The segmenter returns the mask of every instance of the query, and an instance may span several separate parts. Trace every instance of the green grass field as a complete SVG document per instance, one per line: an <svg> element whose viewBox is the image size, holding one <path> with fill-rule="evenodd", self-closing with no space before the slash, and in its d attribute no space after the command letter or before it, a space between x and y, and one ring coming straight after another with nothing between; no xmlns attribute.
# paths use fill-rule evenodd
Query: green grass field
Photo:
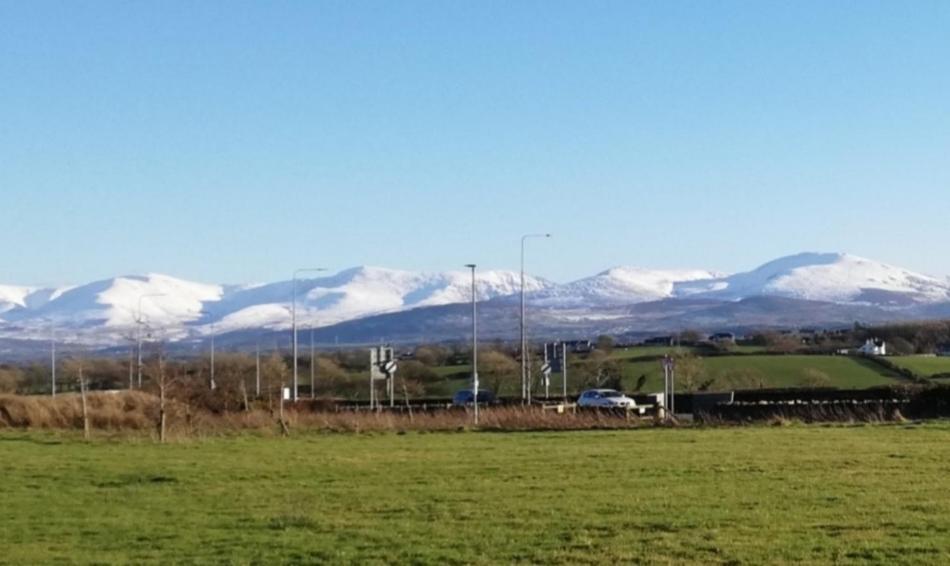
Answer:
<svg viewBox="0 0 950 566"><path fill-rule="evenodd" d="M815 383L816 374L828 378L825 385L845 389L858 389L900 383L897 374L867 360L852 357L796 355L774 356L745 355L701 358L701 381L711 378L715 380L712 389L744 389L757 388L760 382L766 387L773 388L796 387ZM624 386L628 390L632 390L641 374L647 376L645 391L662 391L662 368L658 361L631 360L623 365Z"/></svg>
<svg viewBox="0 0 950 566"><path fill-rule="evenodd" d="M701 371L695 386L712 378L711 390L807 387L834 387L842 389L860 389L901 383L904 379L895 372L866 359L844 356L802 355L764 355L759 347L739 347L736 351L742 355L699 356ZM679 347L640 346L614 350L611 357L620 363L624 391L634 391L640 375L648 376L642 392L657 392L663 389L662 367L658 358L667 354L698 353L695 349ZM451 397L457 390L469 387L471 366L466 364L431 368L444 381L428 384L430 396ZM950 372L950 358L904 357L888 358L896 364L905 365L924 376ZM551 384L551 395L559 395L562 389L561 374L553 373ZM584 388L575 375L571 375L569 382L569 394L577 394ZM517 384L509 381L502 395L516 395ZM364 380L364 376L355 374L351 377L356 381ZM682 379L679 383L680 388L685 385Z"/></svg>
<svg viewBox="0 0 950 566"><path fill-rule="evenodd" d="M611 354L612 358L624 360L647 357L656 357L669 354L686 353L694 352L695 348L685 347L649 346L636 346L624 349L615 349Z"/></svg>
<svg viewBox="0 0 950 566"><path fill-rule="evenodd" d="M950 357L916 356L895 356L887 359L899 367L907 368L922 377L930 377L939 374L950 374Z"/></svg>
<svg viewBox="0 0 950 566"><path fill-rule="evenodd" d="M946 467L950 457L950 424L750 428L652 429L619 432L302 435L286 439L245 436L163 445L125 440L85 442L44 433L0 432L3 482L0 532L0 563L327 563L366 564L635 563L752 564L794 562L944 563L950 560L950 487Z"/></svg>

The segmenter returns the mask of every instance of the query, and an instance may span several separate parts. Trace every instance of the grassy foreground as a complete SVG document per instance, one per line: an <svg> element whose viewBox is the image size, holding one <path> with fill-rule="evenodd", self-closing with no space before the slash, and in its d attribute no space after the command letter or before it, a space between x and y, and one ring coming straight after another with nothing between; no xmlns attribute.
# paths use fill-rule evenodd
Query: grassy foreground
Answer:
<svg viewBox="0 0 950 566"><path fill-rule="evenodd" d="M919 425L650 429L620 432L379 434L303 435L285 439L246 435L164 445L126 440L82 442L70 437L32 432L0 432L3 513L0 517L0 563L70 562L385 563L701 563L834 562L933 563L950 561L950 424Z"/></svg>

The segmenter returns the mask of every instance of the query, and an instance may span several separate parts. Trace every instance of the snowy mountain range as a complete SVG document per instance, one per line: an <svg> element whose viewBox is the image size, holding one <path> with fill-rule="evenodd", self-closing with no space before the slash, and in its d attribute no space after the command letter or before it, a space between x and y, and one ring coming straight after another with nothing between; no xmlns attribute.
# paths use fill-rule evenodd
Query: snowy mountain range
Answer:
<svg viewBox="0 0 950 566"><path fill-rule="evenodd" d="M846 319L850 314L877 317L918 317L950 310L950 281L847 254L831 253L804 253L771 261L751 271L729 275L705 270L654 270L621 266L562 285L527 275L526 290L529 303L549 325L586 323L602 328L605 320L626 319L630 330L640 323L647 332L652 319L658 328L676 324L675 313L686 310L694 314L702 304L704 320L742 323L742 315L752 320L748 305L756 305L756 317L771 310L798 309L821 319L820 313L836 312L834 320ZM294 282L288 281L256 285L226 285L191 282L164 275L124 276L71 287L41 289L0 284L0 338L43 339L54 326L59 333L95 333L112 337L129 336L139 320L150 328L163 330L171 339L265 329L278 332L290 327ZM432 313L450 313L455 311L435 308L467 303L471 292L469 271L423 273L377 267L357 267L324 277L297 279L297 317L301 326L323 328L344 325L351 330L370 319L412 312L413 321ZM520 274L510 271L485 271L477 273L479 300L486 302L486 317L517 304L520 291ZM837 305L836 309L815 307L820 304ZM499 326L499 337L509 332ZM437 325L426 331L438 334ZM808 302L807 310L795 302Z"/></svg>
<svg viewBox="0 0 950 566"><path fill-rule="evenodd" d="M222 285L191 282L160 274L124 276L61 289L41 289L13 286L0 286L0 334L20 337L41 337L52 326L64 331L97 331L103 335L131 333L139 322L177 337L192 334L224 333L254 328L279 329L290 327L295 283L291 281L254 285ZM297 279L296 286L298 325L322 327L371 315L437 305L470 301L471 285L470 272L421 273L374 267L357 267L326 277ZM520 292L520 274L508 271L485 271L477 274L479 298L485 300ZM549 282L526 275L526 292L532 293L554 286Z"/></svg>

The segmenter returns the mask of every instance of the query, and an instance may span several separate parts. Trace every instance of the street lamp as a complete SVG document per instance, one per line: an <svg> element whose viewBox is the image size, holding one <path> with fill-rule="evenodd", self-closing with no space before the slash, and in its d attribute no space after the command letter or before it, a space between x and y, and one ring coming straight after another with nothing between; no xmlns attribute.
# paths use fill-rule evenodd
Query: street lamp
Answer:
<svg viewBox="0 0 950 566"><path fill-rule="evenodd" d="M521 287L521 301L520 324L521 346L522 386L522 403L526 401L530 404L530 386L528 380L528 375L529 371L528 360L526 330L525 265L525 241L532 238L550 238L552 234L546 233L533 233L524 235L521 237L521 269L520 273Z"/></svg>
<svg viewBox="0 0 950 566"><path fill-rule="evenodd" d="M479 416L479 407L478 402L479 382L477 364L477 291L475 274L476 264L466 264L466 267L470 268L471 273L472 311L472 380L474 408L474 424L478 426Z"/></svg>
<svg viewBox="0 0 950 566"><path fill-rule="evenodd" d="M297 293L297 279L299 274L306 272L321 272L326 271L326 268L318 267L320 268L299 268L294 271L293 276L293 283L292 320L293 379L292 400L297 402L298 398L298 358L297 323L296 315Z"/></svg>
<svg viewBox="0 0 950 566"><path fill-rule="evenodd" d="M163 297L167 295L160 293L149 293L147 294L143 294L138 297L138 303L137 314L135 322L137 323L137 385L140 390L142 386L142 344L141 327L143 323L142 312L142 302L144 298Z"/></svg>

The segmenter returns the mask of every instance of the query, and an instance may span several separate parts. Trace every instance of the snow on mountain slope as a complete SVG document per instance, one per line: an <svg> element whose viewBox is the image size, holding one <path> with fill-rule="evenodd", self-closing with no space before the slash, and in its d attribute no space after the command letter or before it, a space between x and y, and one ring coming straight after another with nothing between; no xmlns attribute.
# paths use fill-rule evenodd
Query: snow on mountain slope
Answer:
<svg viewBox="0 0 950 566"><path fill-rule="evenodd" d="M777 296L818 301L845 303L863 303L896 306L922 302L930 303L950 300L950 284L946 281L849 254L833 253L802 253L769 262L752 271L704 282L698 285L687 283L676 289L679 296L694 294L710 297L734 300L755 296Z"/></svg>
<svg viewBox="0 0 950 566"><path fill-rule="evenodd" d="M50 293L48 299L39 306L25 306L8 311L4 317L6 321L23 322L48 319L62 325L80 328L88 326L121 327L132 327L137 316L140 298L142 318L155 325L174 325L198 318L204 302L220 300L222 290L221 286L195 283L162 275L153 274L145 276L126 276L109 279Z"/></svg>
<svg viewBox="0 0 950 566"><path fill-rule="evenodd" d="M895 308L927 308L936 303L950 303L950 280L938 279L851 255L806 253L775 260L751 271L727 276L704 270L654 270L620 266L561 286L529 275L525 282L530 304L563 312L570 310L582 319L600 308L687 297L723 301L766 296ZM45 289L0 285L0 327L7 338L48 334L50 321L60 330L102 331L117 336L133 328L140 299L143 319L172 338L194 333L225 332L256 328L289 329L294 287L292 280L259 285L227 286L191 282L162 275L118 277L71 288ZM300 326L325 326L373 315L470 301L471 273L464 269L441 273L428 273L373 267L356 267L328 276L297 279L297 313ZM514 271L477 271L479 300L499 298L517 302L521 276Z"/></svg>
<svg viewBox="0 0 950 566"><path fill-rule="evenodd" d="M0 285L0 313L5 312L17 307L24 307L28 296L36 290L26 287L4 285Z"/></svg>
<svg viewBox="0 0 950 566"><path fill-rule="evenodd" d="M594 276L536 293L531 296L531 303L546 306L566 306L628 304L658 300L672 297L678 284L684 282L709 281L723 276L721 274L703 270L655 270L631 267L615 267Z"/></svg>
<svg viewBox="0 0 950 566"><path fill-rule="evenodd" d="M365 316L426 306L433 306L469 301L471 296L471 272L455 271L440 273L424 273L367 266L345 270L333 276L297 280L297 313L300 324L306 326L323 326ZM290 325L290 314L293 292L293 282L286 281L239 290L226 296L209 310L222 315L219 328L225 331L251 327L285 328ZM479 299L488 299L512 294L520 290L520 274L506 271L476 271ZM526 289L532 291L553 287L552 283L533 277L526 277Z"/></svg>

